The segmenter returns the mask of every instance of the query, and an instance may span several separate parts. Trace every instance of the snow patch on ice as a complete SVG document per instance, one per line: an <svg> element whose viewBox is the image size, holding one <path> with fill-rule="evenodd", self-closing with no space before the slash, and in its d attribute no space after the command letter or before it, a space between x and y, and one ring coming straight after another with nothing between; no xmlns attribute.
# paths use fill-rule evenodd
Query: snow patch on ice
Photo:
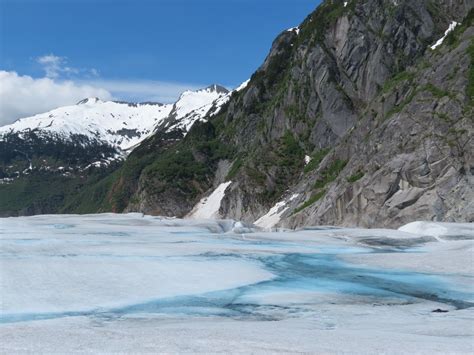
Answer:
<svg viewBox="0 0 474 355"><path fill-rule="evenodd" d="M235 288L271 279L274 275L261 267L260 263L246 260L202 257L202 253L213 252L212 235L206 227L218 226L215 222L202 223L133 214L123 215L104 214L76 216L72 215L42 216L5 220L0 226L8 233L0 235L1 262L0 283L2 295L0 305L0 320L28 317L28 314L45 315L53 313L89 312L143 303L165 298L204 293ZM203 240L198 233L211 234L210 245L200 244ZM181 241L186 244L175 244Z"/></svg>
<svg viewBox="0 0 474 355"><path fill-rule="evenodd" d="M222 199L224 198L226 189L233 181L229 181L219 185L209 196L202 199L200 201L192 210L188 217L195 219L208 219L219 218L219 211L221 204Z"/></svg>
<svg viewBox="0 0 474 355"><path fill-rule="evenodd" d="M443 240L443 238L456 237L461 235L465 237L470 237L474 239L474 223L459 223L437 222L433 222L417 221L415 222L409 223L399 228L398 230L403 232L415 234L423 236L430 236L435 238L439 240Z"/></svg>
<svg viewBox="0 0 474 355"><path fill-rule="evenodd" d="M451 31L453 31L458 24L456 21L452 21L448 28L445 32L442 38L441 38L433 45L429 47L433 50L435 49L442 44L444 40Z"/></svg>

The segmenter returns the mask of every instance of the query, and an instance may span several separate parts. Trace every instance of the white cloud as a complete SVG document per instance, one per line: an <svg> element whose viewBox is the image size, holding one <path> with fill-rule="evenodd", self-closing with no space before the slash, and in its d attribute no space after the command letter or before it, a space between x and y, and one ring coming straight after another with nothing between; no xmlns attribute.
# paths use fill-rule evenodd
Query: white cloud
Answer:
<svg viewBox="0 0 474 355"><path fill-rule="evenodd" d="M48 54L50 55L45 55L37 58L36 61L43 66L43 70L45 71L46 77L54 79L58 78L61 75L67 75L69 76L73 74L79 74L80 70L76 68L71 67L67 65L67 58L54 55L55 54Z"/></svg>
<svg viewBox="0 0 474 355"><path fill-rule="evenodd" d="M21 76L14 72L0 71L0 125L5 125L14 122L16 119L51 110L60 106L75 104L82 99L88 97L99 97L105 100L113 98L112 94L106 89L83 83L77 83L70 81L56 81L49 78L42 78L38 79L27 76Z"/></svg>
<svg viewBox="0 0 474 355"><path fill-rule="evenodd" d="M89 70L90 75L95 76L93 77L98 77L99 75L99 71L97 69L93 68Z"/></svg>
<svg viewBox="0 0 474 355"><path fill-rule="evenodd" d="M95 80L79 81L79 83L85 84L104 89L112 93L114 97L127 101L136 102L151 101L165 103L170 103L176 101L180 94L187 90L196 90L202 88L207 85L201 85L169 82L148 80L102 80L99 79Z"/></svg>
<svg viewBox="0 0 474 355"><path fill-rule="evenodd" d="M12 123L17 119L48 111L61 106L71 105L87 97L99 97L104 100L117 100L135 102L151 101L165 103L170 103L175 101L184 90L196 90L206 85L199 85L147 80L115 80L101 79L99 71L94 68L77 68L69 65L67 57L58 56L54 54L48 54L35 58L36 62L41 65L45 73L45 78L35 78L24 75L20 75L12 71L0 71L0 126Z"/></svg>
<svg viewBox="0 0 474 355"><path fill-rule="evenodd" d="M184 90L194 90L204 87L197 85L169 82L149 80L117 80L101 79L98 70L94 68L90 69L71 67L68 63L68 58L51 54L46 54L35 59L42 66L47 78L56 80L68 78L82 85L87 85L107 90L115 97L121 100L137 102L140 101L155 101L165 103L174 102Z"/></svg>

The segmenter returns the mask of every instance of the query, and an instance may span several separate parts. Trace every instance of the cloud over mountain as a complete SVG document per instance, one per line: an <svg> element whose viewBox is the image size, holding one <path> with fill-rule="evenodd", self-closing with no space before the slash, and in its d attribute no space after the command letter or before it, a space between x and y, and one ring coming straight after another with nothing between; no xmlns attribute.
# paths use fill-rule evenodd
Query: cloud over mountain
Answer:
<svg viewBox="0 0 474 355"><path fill-rule="evenodd" d="M173 103L181 93L187 90L196 90L206 85L139 79L110 79L101 77L98 69L77 67L69 63L69 58L51 53L34 58L37 64L41 65L45 77L39 78L19 74L13 71L0 71L0 126L12 123L17 119L48 111L55 108L73 104L87 97L98 97L104 100L114 99L123 101L138 102L151 101L165 103Z"/></svg>
<svg viewBox="0 0 474 355"><path fill-rule="evenodd" d="M0 125L5 125L13 122L19 118L50 110L56 107L73 104L86 97L99 97L105 100L111 99L112 95L108 90L84 83L76 83L72 81L59 81L48 78L34 78L24 75L20 75L12 71L0 71Z"/></svg>

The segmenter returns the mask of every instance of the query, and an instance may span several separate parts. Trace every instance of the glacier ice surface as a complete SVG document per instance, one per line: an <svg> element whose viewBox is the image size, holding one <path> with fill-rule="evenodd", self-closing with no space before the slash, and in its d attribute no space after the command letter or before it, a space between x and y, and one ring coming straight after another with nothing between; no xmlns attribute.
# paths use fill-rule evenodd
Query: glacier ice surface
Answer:
<svg viewBox="0 0 474 355"><path fill-rule="evenodd" d="M75 349L104 352L124 351L128 352L155 351L175 352L214 351L326 351L375 352L382 348L388 351L470 351L472 347L473 305L473 266L456 260L468 260L473 247L472 224L453 224L426 222L412 223L397 230L345 228L322 226L292 231L265 232L232 220L187 220L146 216L137 213L121 215L109 214L87 215L51 215L0 219L0 286L1 290L0 345L1 352L70 352ZM426 265L436 265L428 273ZM435 313L436 308L450 312Z"/></svg>

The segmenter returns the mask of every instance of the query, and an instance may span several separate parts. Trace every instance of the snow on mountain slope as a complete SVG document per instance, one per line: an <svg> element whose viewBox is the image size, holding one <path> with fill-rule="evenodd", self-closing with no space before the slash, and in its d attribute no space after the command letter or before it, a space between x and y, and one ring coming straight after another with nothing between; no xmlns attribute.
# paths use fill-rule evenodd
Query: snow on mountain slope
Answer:
<svg viewBox="0 0 474 355"><path fill-rule="evenodd" d="M195 109L200 108L209 104L225 95L230 91L220 86L216 85L213 85L203 89L195 91L185 91L174 105L171 114L172 115L176 116L176 118L181 118L185 116Z"/></svg>
<svg viewBox="0 0 474 355"><path fill-rule="evenodd" d="M187 217L194 219L208 219L219 218L219 211L222 199L224 198L226 189L233 181L229 181L219 185L209 196L202 199L194 208Z"/></svg>
<svg viewBox="0 0 474 355"><path fill-rule="evenodd" d="M190 112L184 116L173 120L169 121L166 126L168 132L178 129L182 130L186 133L196 121L201 120L207 115L213 116L219 112L221 107L230 99L231 92L222 95L215 100Z"/></svg>
<svg viewBox="0 0 474 355"><path fill-rule="evenodd" d="M232 92L218 85L214 85L195 92L187 91L183 93L175 104L168 120L163 125L167 132L175 130L182 130L186 134L194 123L198 120L202 119L208 114L214 115L224 103L228 101Z"/></svg>
<svg viewBox="0 0 474 355"><path fill-rule="evenodd" d="M107 101L102 101L97 98L89 98L81 101L76 105L61 107L48 112L19 120L9 125L0 128L0 135L11 132L20 132L28 130L36 130L40 135L56 134L65 139L74 134L84 135L93 140L99 140L107 142L111 145L124 150L136 144L152 131L153 126L170 114L172 105L150 104L132 104Z"/></svg>
<svg viewBox="0 0 474 355"><path fill-rule="evenodd" d="M211 107L213 102L225 96L228 92L225 88L214 85L207 88L195 91L187 91L182 94L176 103L172 104L144 103L135 104L122 102L104 101L97 98L87 98L72 106L61 107L48 112L25 118L20 119L9 125L0 127L0 136L10 133L19 133L33 130L40 136L55 136L65 140L74 135L84 135L92 141L101 141L121 150L125 151L135 146L152 133L157 125L169 116L178 121L195 110L202 114L202 107ZM188 130L193 123L183 124L184 129Z"/></svg>
<svg viewBox="0 0 474 355"><path fill-rule="evenodd" d="M203 120L207 116L211 117L219 113L222 106L228 102L233 93L245 89L250 80L246 80L234 90L230 91L220 86L214 85L202 90L202 94L196 95L202 99L209 95L208 91L211 90L215 93L218 93L213 100L201 106L197 109L193 110L182 116L173 117L173 113L170 114L171 119L164 124L164 126L168 132L178 129L182 130L186 134L194 123L199 120ZM187 103L191 101L187 96L187 92L185 92L175 106L181 108L174 111L177 112L181 115L184 111L181 107L184 107ZM200 98L193 98L192 100L196 101ZM179 102L183 99L183 103Z"/></svg>

